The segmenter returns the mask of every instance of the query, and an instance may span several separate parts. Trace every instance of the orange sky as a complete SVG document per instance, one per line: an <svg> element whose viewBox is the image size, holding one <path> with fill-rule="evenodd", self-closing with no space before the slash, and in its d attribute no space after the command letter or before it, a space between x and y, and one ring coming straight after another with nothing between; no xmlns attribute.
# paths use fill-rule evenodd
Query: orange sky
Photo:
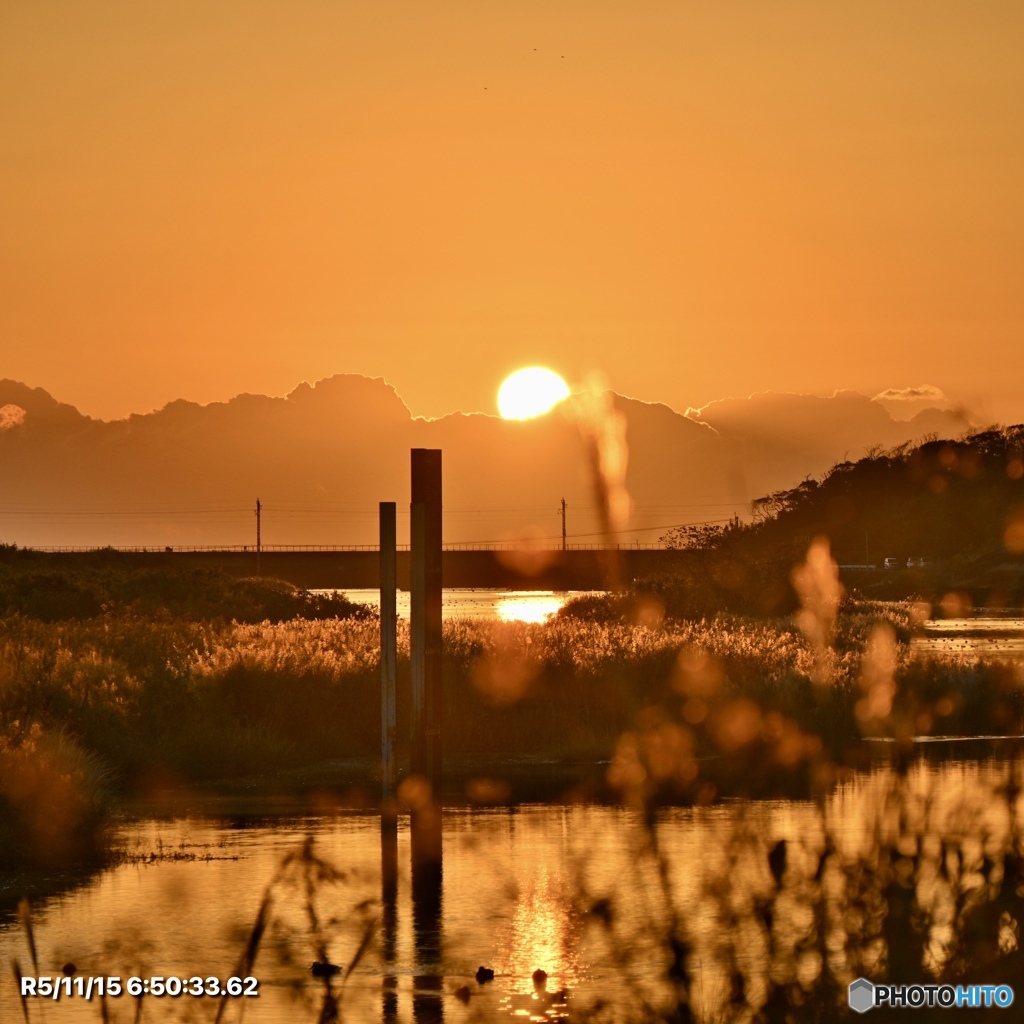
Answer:
<svg viewBox="0 0 1024 1024"><path fill-rule="evenodd" d="M90 2L1 5L0 40L0 371L104 418L155 408L178 396L206 402L249 390L283 395L299 381L347 371L386 376L417 415L493 408L503 375L525 363L549 364L574 384L596 367L619 392L680 407L764 389L828 392L934 383L981 418L1024 420L1024 4L1005 2L696 2L305 2Z"/></svg>

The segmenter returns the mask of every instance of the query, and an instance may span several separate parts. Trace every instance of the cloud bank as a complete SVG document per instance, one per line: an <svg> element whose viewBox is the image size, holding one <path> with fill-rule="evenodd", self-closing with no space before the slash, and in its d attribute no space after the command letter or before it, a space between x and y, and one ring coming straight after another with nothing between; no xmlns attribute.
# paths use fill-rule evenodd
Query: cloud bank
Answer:
<svg viewBox="0 0 1024 1024"><path fill-rule="evenodd" d="M888 388L873 397L873 401L901 401L905 402L914 401L946 402L946 396L942 390L930 384L923 384L917 387L897 388Z"/></svg>

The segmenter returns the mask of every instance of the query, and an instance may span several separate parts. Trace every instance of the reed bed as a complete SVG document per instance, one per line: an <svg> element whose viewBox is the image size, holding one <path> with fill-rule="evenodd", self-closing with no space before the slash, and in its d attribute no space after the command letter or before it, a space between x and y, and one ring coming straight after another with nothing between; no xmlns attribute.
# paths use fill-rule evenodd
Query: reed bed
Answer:
<svg viewBox="0 0 1024 1024"><path fill-rule="evenodd" d="M445 749L449 754L527 754L568 761L622 759L624 746L664 722L674 723L661 741L685 744L697 759L728 752L738 766L731 785L765 776L756 764L806 764L793 750L818 743L838 763L864 734L900 739L919 733L1017 734L1024 724L1024 689L1021 665L992 659L916 658L909 649L910 606L854 605L839 611L824 649L789 621L724 615L701 621L568 613L542 624L455 619L444 624ZM0 759L13 765L34 744L54 742L91 760L97 769L76 774L86 789L127 790L272 772L335 758L373 758L379 751L379 633L373 618L291 620L275 623L201 622L121 611L89 619L47 622L14 614L0 621ZM409 710L409 636L405 624L398 625L399 735L406 735ZM8 832L20 818L12 782L2 782L2 799ZM98 806L97 798L83 797L83 806Z"/></svg>
<svg viewBox="0 0 1024 1024"><path fill-rule="evenodd" d="M565 615L543 624L456 620L444 624L446 747L450 751L500 750L572 757L605 755L639 712L657 702L687 698L685 677L699 661L713 680L715 701L747 699L835 742L864 734L856 712L868 639L880 623L890 626L894 680L904 703L914 704L918 730L928 716L946 732L1007 730L1021 725L1020 670L1009 662L963 658L915 658L906 642L906 609L867 605L839 615L829 656L827 684L814 682L818 651L790 621L724 616L702 621L602 622ZM34 727L64 731L123 777L162 766L196 779L279 766L310 758L373 755L379 740L379 633L373 619L294 620L278 623L204 623L121 614L52 624L16 615L0 621L0 712L7 741L16 743ZM409 636L406 625L399 623L400 718L408 709Z"/></svg>

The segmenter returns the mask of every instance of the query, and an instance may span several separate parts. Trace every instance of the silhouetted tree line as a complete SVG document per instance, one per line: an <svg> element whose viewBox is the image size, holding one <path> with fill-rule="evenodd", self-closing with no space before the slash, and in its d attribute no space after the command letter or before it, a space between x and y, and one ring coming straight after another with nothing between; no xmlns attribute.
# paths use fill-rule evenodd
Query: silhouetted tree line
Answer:
<svg viewBox="0 0 1024 1024"><path fill-rule="evenodd" d="M885 579L852 573L855 585L883 596L941 596L943 588L957 587L973 593L976 601L996 597L1003 603L1019 604L1024 594L1024 424L970 433L959 440L932 440L870 450L861 460L836 463L820 480L806 479L795 487L775 492L752 502L752 523L677 527L663 538L670 546L689 550L693 557L675 574L643 582L676 614L709 614L719 610L764 613L788 613L796 604L788 576L816 536L827 536L837 563L849 566L884 565L886 559L894 559L899 569ZM924 560L925 565L906 570L908 559Z"/></svg>
<svg viewBox="0 0 1024 1024"><path fill-rule="evenodd" d="M278 622L293 619L367 617L374 612L337 594L314 594L284 581L263 577L238 578L216 568L152 568L132 565L131 557L111 550L73 556L16 549L12 544L0 546L0 615L18 614L50 622L89 619L100 615L127 612L149 616L167 615L203 621Z"/></svg>

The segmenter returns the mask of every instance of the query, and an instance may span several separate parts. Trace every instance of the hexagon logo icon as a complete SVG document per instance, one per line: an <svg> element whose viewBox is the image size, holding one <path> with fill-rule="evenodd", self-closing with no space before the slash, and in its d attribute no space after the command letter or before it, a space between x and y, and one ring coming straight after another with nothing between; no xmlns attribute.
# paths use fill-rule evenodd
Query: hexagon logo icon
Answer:
<svg viewBox="0 0 1024 1024"><path fill-rule="evenodd" d="M874 1003L874 985L866 979L858 978L848 986L848 1004L855 1012L863 1013L871 1009Z"/></svg>

